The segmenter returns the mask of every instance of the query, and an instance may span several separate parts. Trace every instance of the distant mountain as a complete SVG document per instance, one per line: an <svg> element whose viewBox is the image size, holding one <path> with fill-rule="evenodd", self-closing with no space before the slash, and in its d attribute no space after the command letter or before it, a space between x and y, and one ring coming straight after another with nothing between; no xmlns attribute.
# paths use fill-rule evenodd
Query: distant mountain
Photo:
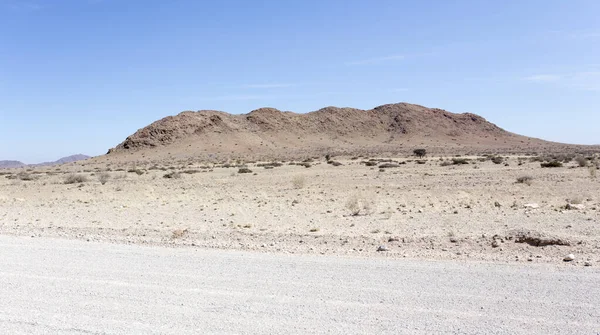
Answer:
<svg viewBox="0 0 600 335"><path fill-rule="evenodd" d="M29 166L33 167L38 166L47 166L63 164L69 163L77 161L84 160L91 157L86 155L80 154L64 157L52 162L45 162L37 164L26 164L22 162L18 161L6 160L0 161L0 168L17 168Z"/></svg>
<svg viewBox="0 0 600 335"><path fill-rule="evenodd" d="M17 168L22 167L27 165L19 161L7 160L3 160L1 161L0 162L0 168Z"/></svg>
<svg viewBox="0 0 600 335"><path fill-rule="evenodd" d="M64 164L73 162L83 160L90 158L91 157L86 155L80 154L75 154L77 155L73 155L61 158L55 161L51 162L45 162L37 164L30 164L30 166L47 166Z"/></svg>
<svg viewBox="0 0 600 335"><path fill-rule="evenodd" d="M51 162L49 165L63 164L73 162L87 159L92 157L86 155L80 154L75 154L77 155L73 155L61 158L54 162Z"/></svg>

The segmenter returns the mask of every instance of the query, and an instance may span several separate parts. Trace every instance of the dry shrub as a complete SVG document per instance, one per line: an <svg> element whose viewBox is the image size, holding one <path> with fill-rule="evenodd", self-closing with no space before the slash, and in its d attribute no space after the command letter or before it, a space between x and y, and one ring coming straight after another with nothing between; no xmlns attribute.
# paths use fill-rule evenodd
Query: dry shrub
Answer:
<svg viewBox="0 0 600 335"><path fill-rule="evenodd" d="M555 160L555 161L546 162L544 163L540 163L541 167L544 168L548 168L561 167L564 165L559 161Z"/></svg>
<svg viewBox="0 0 600 335"><path fill-rule="evenodd" d="M182 175L178 172L173 171L171 172L164 175L163 174L163 178L170 179L179 179L181 176Z"/></svg>
<svg viewBox="0 0 600 335"><path fill-rule="evenodd" d="M177 229L172 232L172 239L178 239L183 237L188 233L188 229Z"/></svg>
<svg viewBox="0 0 600 335"><path fill-rule="evenodd" d="M21 172L17 174L17 178L24 181L32 181L37 179L37 177L29 173L25 172Z"/></svg>
<svg viewBox="0 0 600 335"><path fill-rule="evenodd" d="M520 176L522 177L518 177L516 181L519 183L525 184L529 186L532 184L534 178L530 176Z"/></svg>
<svg viewBox="0 0 600 335"><path fill-rule="evenodd" d="M591 180L592 179L596 179L596 172L598 168L597 167L595 164L592 164L588 166L588 168Z"/></svg>
<svg viewBox="0 0 600 335"><path fill-rule="evenodd" d="M355 194L347 201L346 206L352 216L356 216L361 214L366 215L371 214L373 206L372 202L366 199L365 197Z"/></svg>
<svg viewBox="0 0 600 335"><path fill-rule="evenodd" d="M299 189L304 188L306 181L305 177L303 176L295 176L292 181L294 188Z"/></svg>
<svg viewBox="0 0 600 335"><path fill-rule="evenodd" d="M582 156L577 156L575 159L575 161L579 167L586 167L588 164L588 162L586 158Z"/></svg>
<svg viewBox="0 0 600 335"><path fill-rule="evenodd" d="M99 182L103 185L107 183L106 182L110 179L110 174L106 172L105 172L98 174L98 178Z"/></svg>
<svg viewBox="0 0 600 335"><path fill-rule="evenodd" d="M70 174L66 176L64 180L64 184L84 183L88 181L88 180L87 176L79 174Z"/></svg>

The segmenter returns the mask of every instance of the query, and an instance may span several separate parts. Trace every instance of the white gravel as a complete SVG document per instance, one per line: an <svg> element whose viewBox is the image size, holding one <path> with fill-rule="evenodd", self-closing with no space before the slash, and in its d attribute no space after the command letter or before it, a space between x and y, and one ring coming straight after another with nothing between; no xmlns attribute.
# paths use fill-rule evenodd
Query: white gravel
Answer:
<svg viewBox="0 0 600 335"><path fill-rule="evenodd" d="M235 251L133 246L55 239L0 236L0 329L7 334L297 334L319 333L340 334L376 333L381 334L427 334L438 333L461 334L593 334L600 332L600 271L593 267L561 267L549 265L512 265L474 262L422 261L374 258L353 258L333 256L286 255Z"/></svg>

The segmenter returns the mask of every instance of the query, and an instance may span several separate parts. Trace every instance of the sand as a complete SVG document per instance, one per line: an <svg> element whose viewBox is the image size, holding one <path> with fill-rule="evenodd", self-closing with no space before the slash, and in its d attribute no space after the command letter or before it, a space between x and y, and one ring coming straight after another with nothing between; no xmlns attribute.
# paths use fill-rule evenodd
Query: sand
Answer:
<svg viewBox="0 0 600 335"><path fill-rule="evenodd" d="M239 174L238 168L208 167L199 162L184 166L180 163L166 162L157 165L168 170L150 169L151 165L135 167L144 173L127 172L133 165L101 164L87 161L54 167L43 167L30 170L3 170L0 180L0 234L37 237L58 237L71 239L193 248L214 248L279 253L340 255L397 258L473 260L528 263L554 263L569 266L600 266L600 180L593 178L588 168L577 167L573 161L560 168L543 168L536 162L511 156L506 161L508 165L473 159L470 164L441 166L439 157L428 157L425 164L417 164L412 157L394 157L395 161L407 163L383 170L360 163L367 158L334 157L342 166L327 164L323 159L313 162L310 168L288 164L270 169L248 164L253 173ZM65 178L72 173L87 176L88 182L64 184ZM535 245L535 238L565 245L535 246L518 242L526 240ZM171 179L162 177L170 171L200 170ZM7 179L20 171L33 176L35 180ZM110 177L103 186L97 178L106 169ZM532 176L531 185L516 182L520 176ZM576 256L573 262L562 261L568 253Z"/></svg>

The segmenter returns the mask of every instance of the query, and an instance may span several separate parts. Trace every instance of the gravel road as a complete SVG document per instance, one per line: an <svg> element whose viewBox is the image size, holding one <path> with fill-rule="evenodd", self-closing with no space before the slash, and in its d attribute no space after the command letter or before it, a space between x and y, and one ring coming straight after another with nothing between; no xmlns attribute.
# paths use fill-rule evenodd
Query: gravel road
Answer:
<svg viewBox="0 0 600 335"><path fill-rule="evenodd" d="M600 271L596 268L542 265L515 265L469 262L425 261L290 255L181 248L146 247L52 239L0 236L0 329L7 334L294 334L318 333L339 334L552 334L599 334L600 327Z"/></svg>

